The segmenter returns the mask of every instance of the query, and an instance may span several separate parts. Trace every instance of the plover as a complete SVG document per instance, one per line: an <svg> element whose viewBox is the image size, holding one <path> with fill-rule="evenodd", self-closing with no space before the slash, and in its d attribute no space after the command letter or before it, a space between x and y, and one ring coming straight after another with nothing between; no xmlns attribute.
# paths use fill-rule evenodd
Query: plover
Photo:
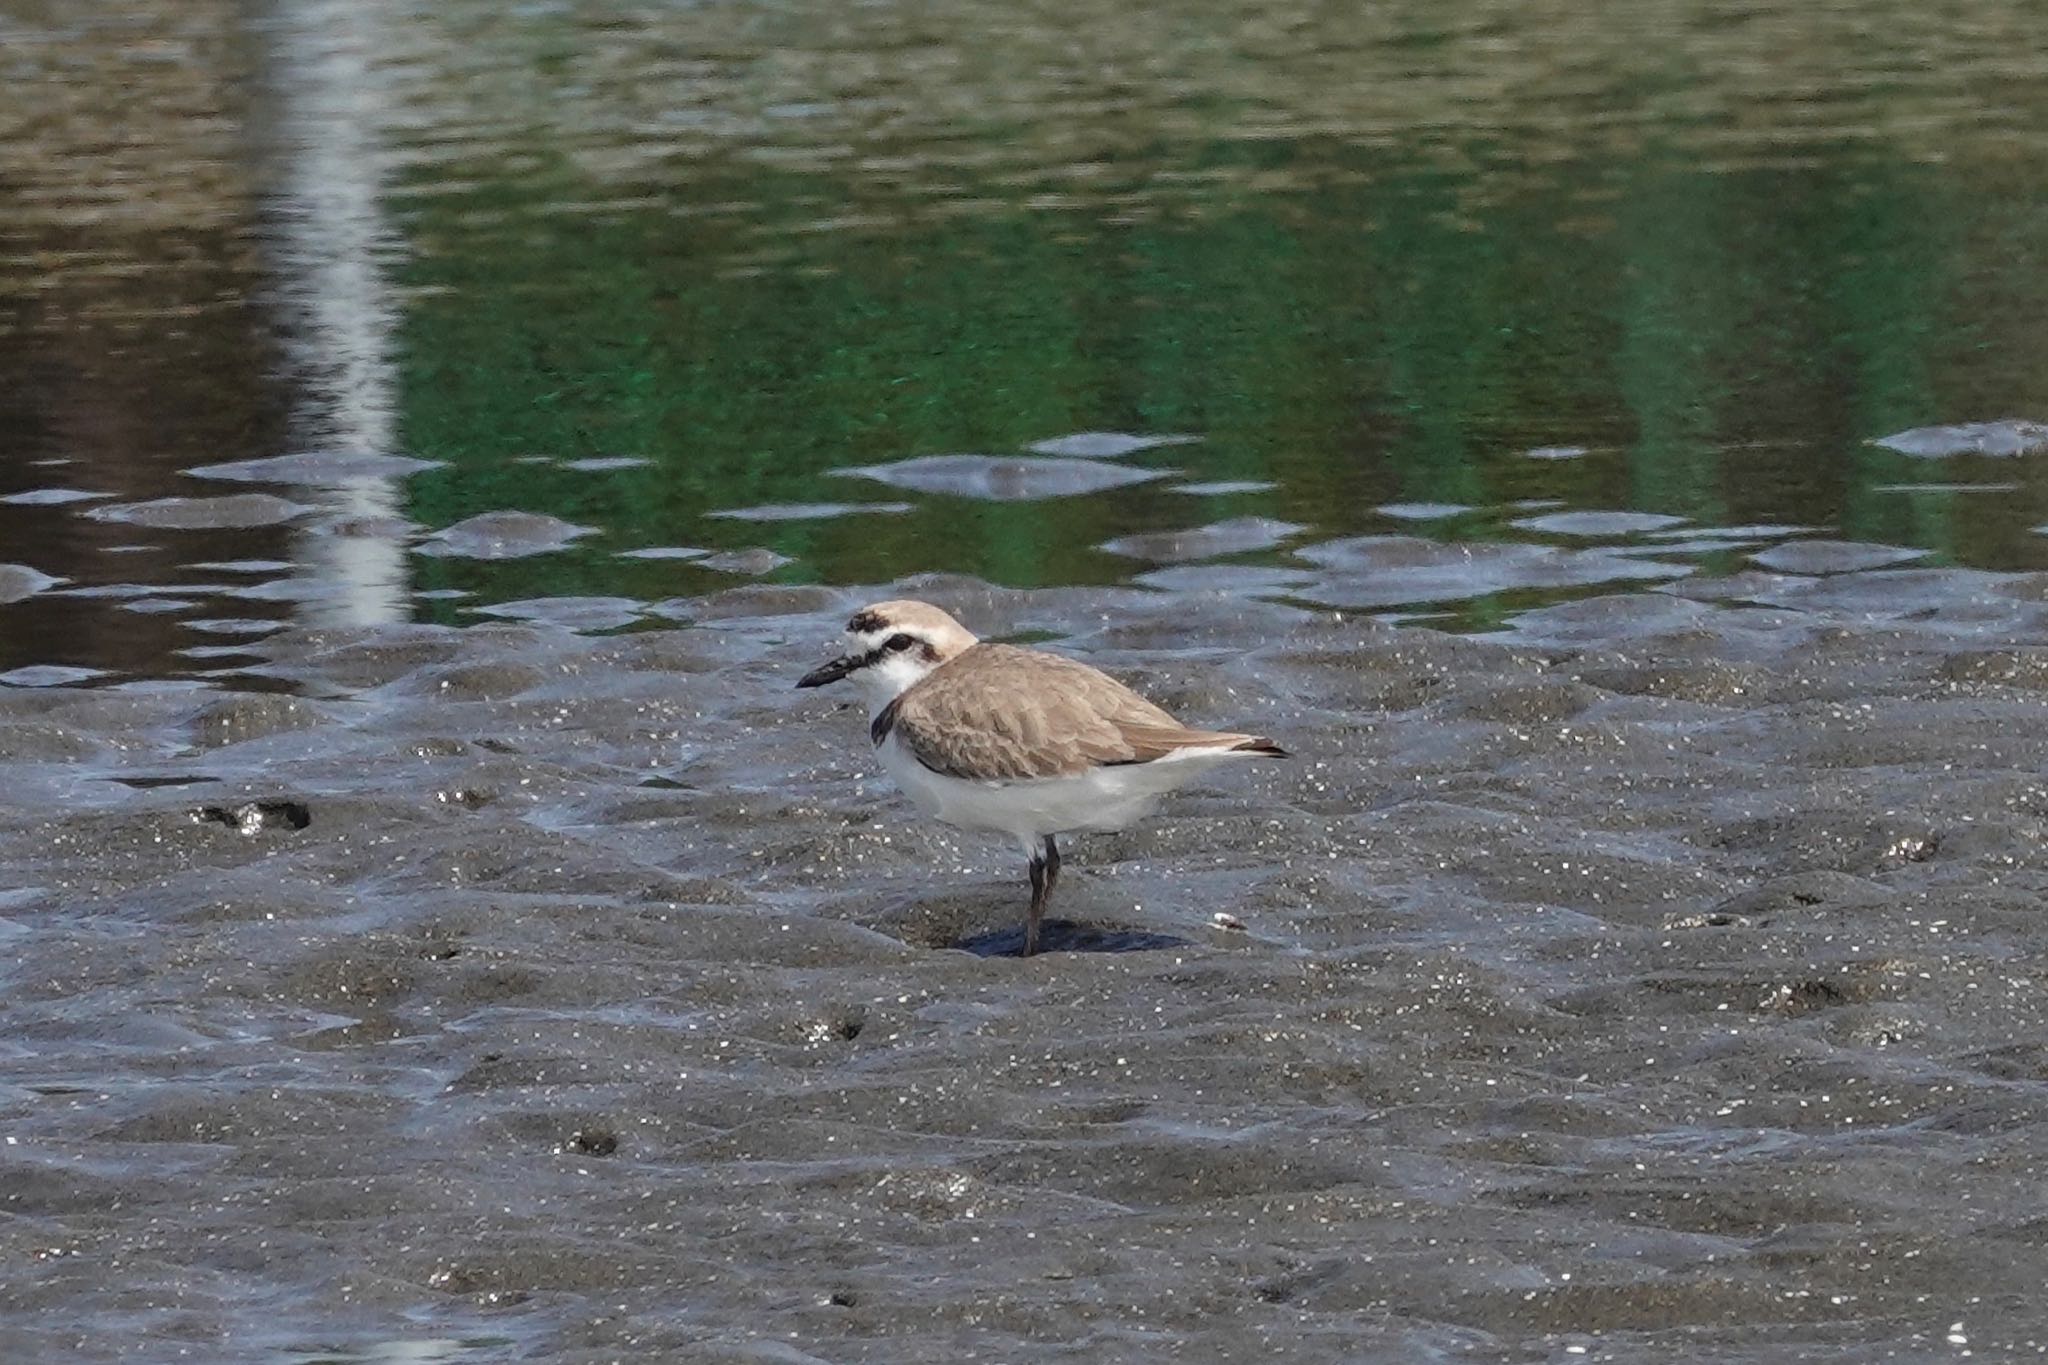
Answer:
<svg viewBox="0 0 2048 1365"><path fill-rule="evenodd" d="M923 602L901 599L868 606L848 620L848 651L799 679L798 688L812 688L849 678L861 685L871 706L870 736L884 768L924 815L959 827L1011 836L1027 856L1032 890L1023 954L1036 953L1040 925L1060 869L1057 835L1120 829L1150 813L1162 796L1217 767L1252 757L1286 757L1285 750L1260 735L1191 729L1107 674L1072 659L1035 649L981 642L945 611Z"/></svg>

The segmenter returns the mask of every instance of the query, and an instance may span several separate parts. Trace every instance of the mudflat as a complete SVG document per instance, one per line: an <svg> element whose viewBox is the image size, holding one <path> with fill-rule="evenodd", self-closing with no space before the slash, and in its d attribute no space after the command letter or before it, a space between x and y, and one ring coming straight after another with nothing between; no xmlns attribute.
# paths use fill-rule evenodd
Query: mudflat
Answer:
<svg viewBox="0 0 2048 1365"><path fill-rule="evenodd" d="M546 623L287 630L261 641L237 692L168 684L0 689L0 948L0 1307L12 1360L832 1360L1840 1360L2042 1350L2041 1249L2048 1224L2048 927L2048 575L1887 566L1813 578L1763 572L1542 608L1492 636L1453 635L1231 591L1003 590L952 577L852 589L755 586L701 598L680 627L592 639ZM1011 849L916 822L873 765L860 713L791 685L859 601L908 593L941 603L987 637L1042 638L1128 678L1182 717L1270 732L1298 756L1177 797L1147 825L1072 843L1048 954L1013 958L1025 893Z"/></svg>

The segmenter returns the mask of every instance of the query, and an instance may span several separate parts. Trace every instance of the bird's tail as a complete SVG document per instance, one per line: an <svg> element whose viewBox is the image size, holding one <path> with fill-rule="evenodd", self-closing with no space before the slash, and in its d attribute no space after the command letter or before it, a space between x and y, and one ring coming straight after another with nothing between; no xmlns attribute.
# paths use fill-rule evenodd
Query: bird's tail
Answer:
<svg viewBox="0 0 2048 1365"><path fill-rule="evenodd" d="M1107 760L1109 764L1147 763L1178 758L1243 753L1249 755L1284 757L1289 756L1268 738L1239 733L1191 729L1174 723L1160 724L1127 721L1118 726L1118 732L1128 750L1128 755Z"/></svg>

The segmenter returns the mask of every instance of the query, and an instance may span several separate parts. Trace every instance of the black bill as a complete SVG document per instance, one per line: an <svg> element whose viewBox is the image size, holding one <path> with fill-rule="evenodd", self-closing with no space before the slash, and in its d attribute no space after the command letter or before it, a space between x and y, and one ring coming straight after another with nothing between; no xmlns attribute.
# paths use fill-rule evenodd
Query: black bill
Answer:
<svg viewBox="0 0 2048 1365"><path fill-rule="evenodd" d="M833 660L804 675L795 686L800 689L817 687L838 681L865 662L862 656L847 655Z"/></svg>

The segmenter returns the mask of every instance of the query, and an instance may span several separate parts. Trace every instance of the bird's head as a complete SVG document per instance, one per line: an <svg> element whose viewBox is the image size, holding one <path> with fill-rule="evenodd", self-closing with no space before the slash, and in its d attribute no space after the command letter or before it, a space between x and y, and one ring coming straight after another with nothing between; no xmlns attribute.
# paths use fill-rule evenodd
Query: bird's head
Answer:
<svg viewBox="0 0 2048 1365"><path fill-rule="evenodd" d="M796 685L800 688L813 688L849 678L860 684L875 708L885 705L936 668L975 644L977 638L946 612L927 603L899 599L867 606L852 616L846 626L847 649L840 656L806 674Z"/></svg>

